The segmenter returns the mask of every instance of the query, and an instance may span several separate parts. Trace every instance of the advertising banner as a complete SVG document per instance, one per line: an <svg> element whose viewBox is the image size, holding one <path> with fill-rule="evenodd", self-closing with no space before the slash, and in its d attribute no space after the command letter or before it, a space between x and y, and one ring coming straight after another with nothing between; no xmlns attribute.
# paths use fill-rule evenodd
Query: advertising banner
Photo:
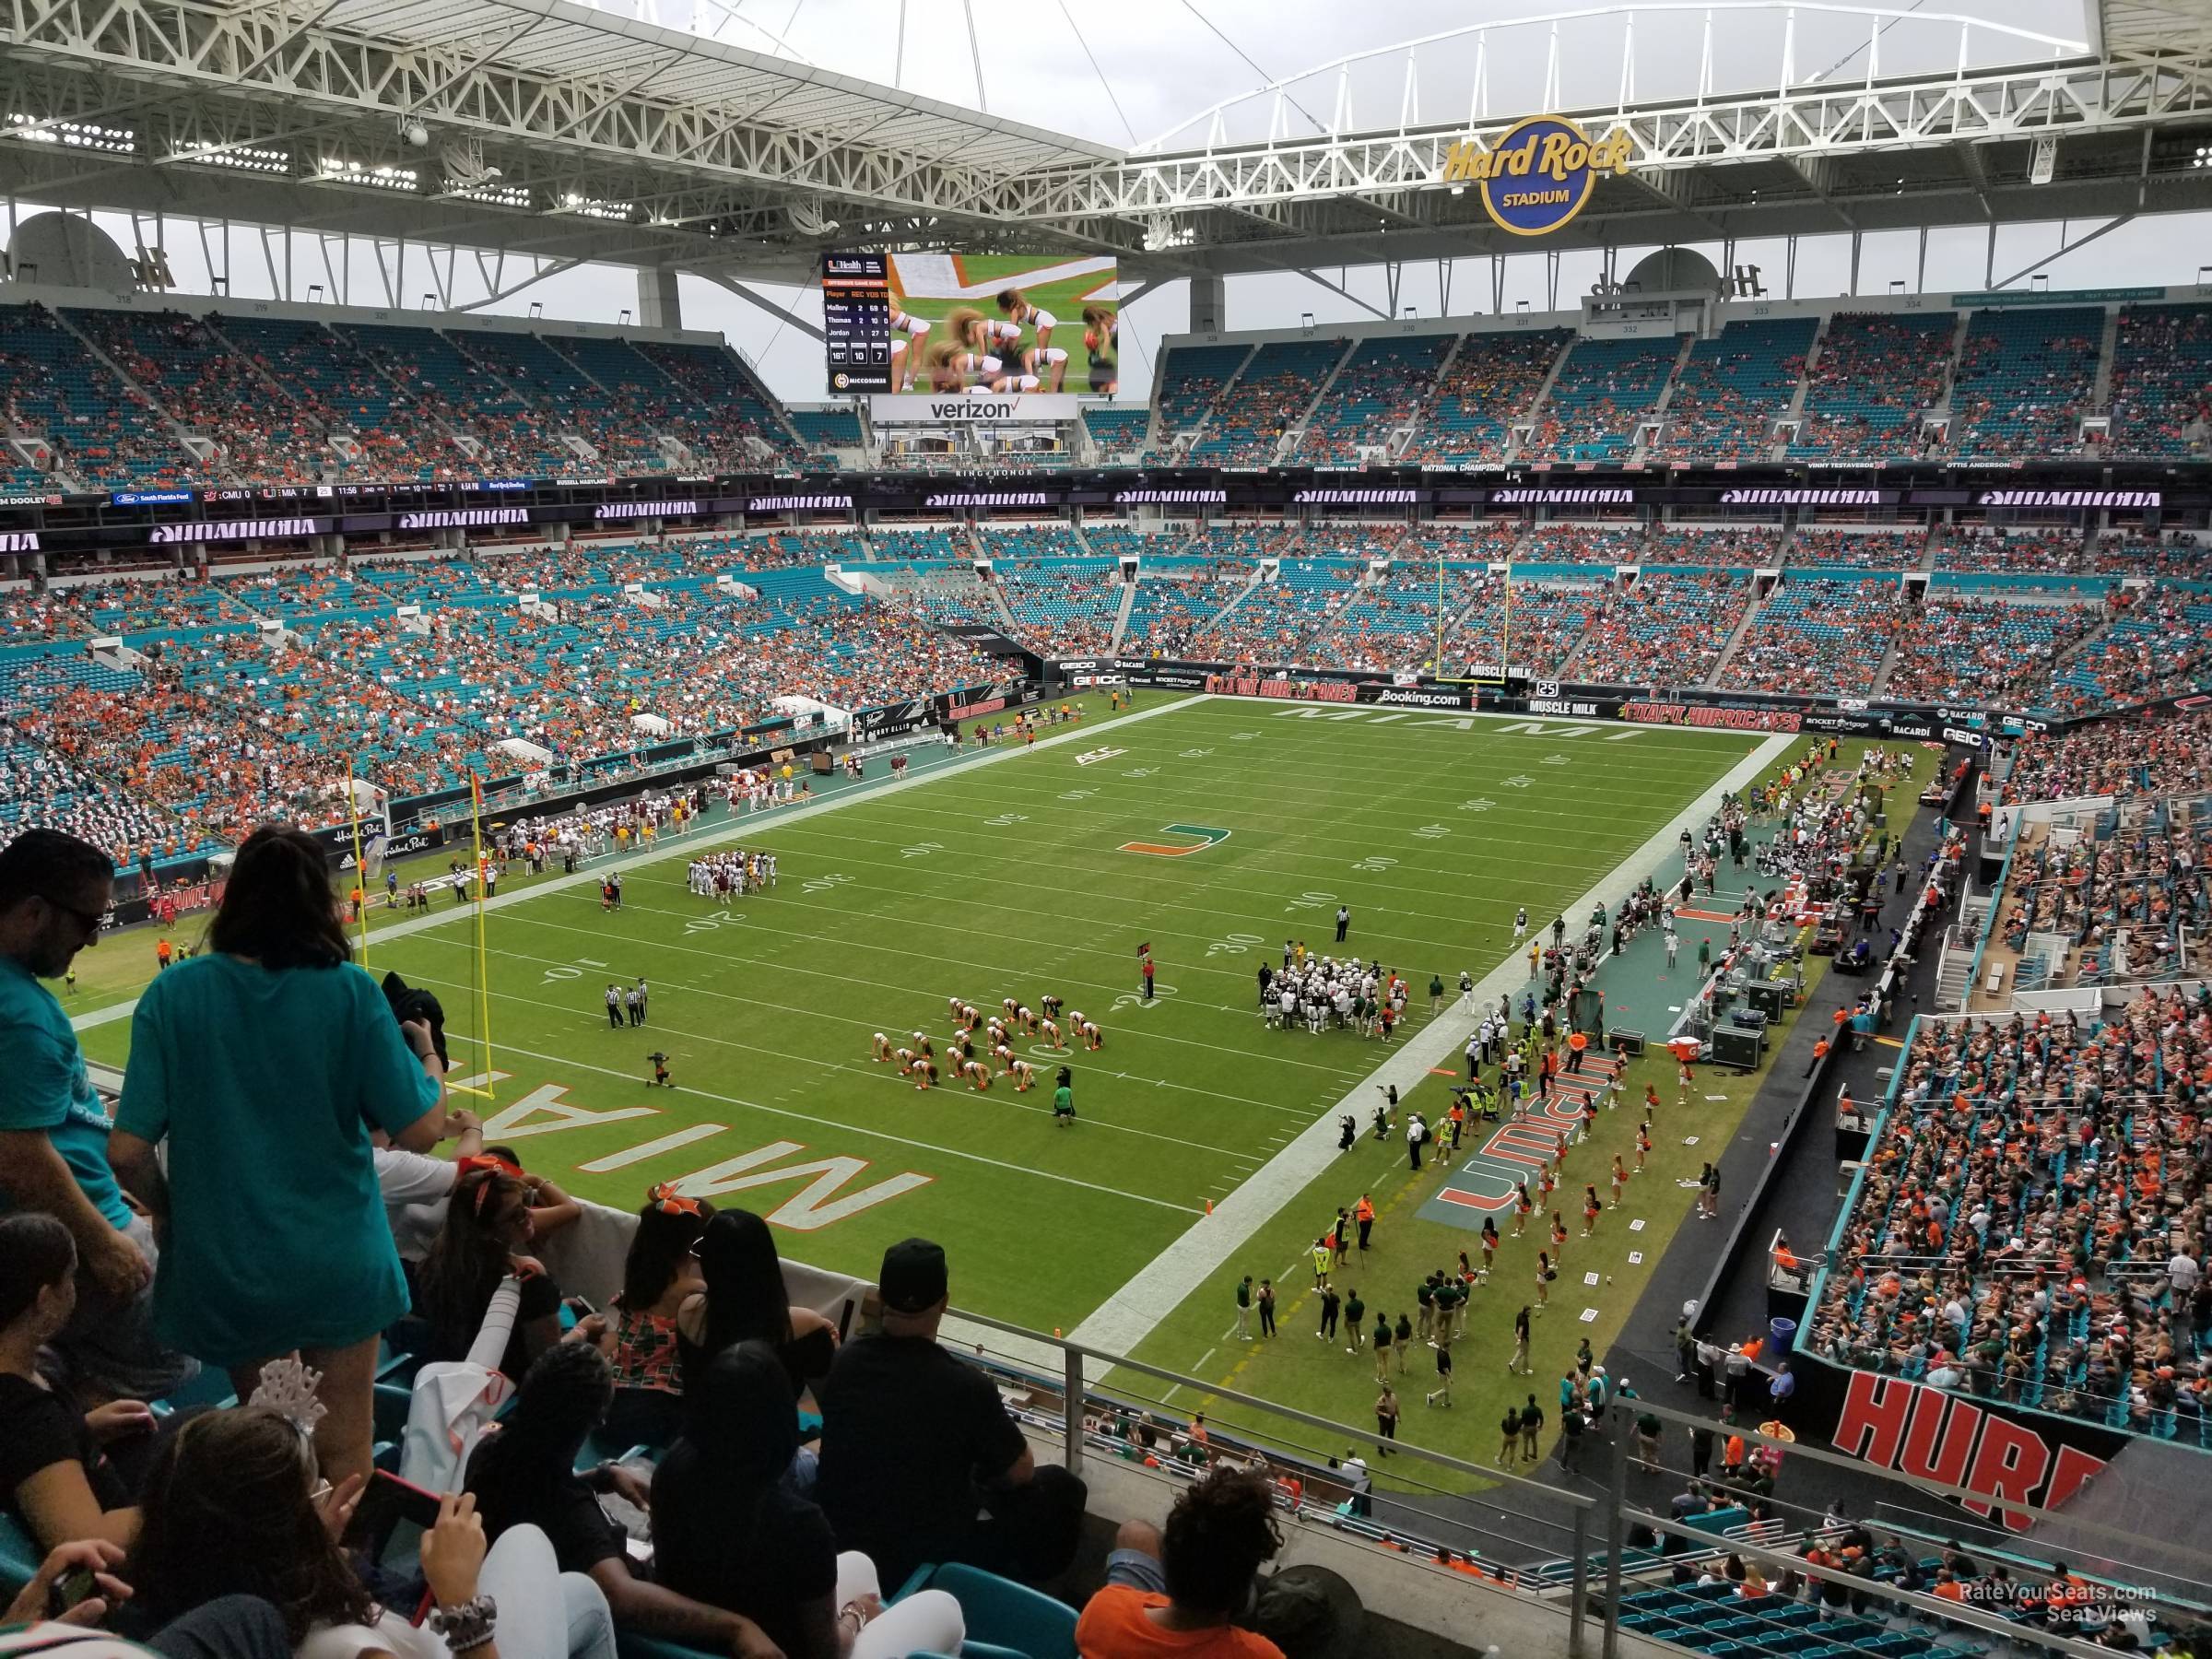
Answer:
<svg viewBox="0 0 2212 1659"><path fill-rule="evenodd" d="M972 391L928 396L877 394L870 399L871 418L878 425L933 424L1058 423L1077 419L1081 410L1075 395L1035 393L994 394Z"/></svg>

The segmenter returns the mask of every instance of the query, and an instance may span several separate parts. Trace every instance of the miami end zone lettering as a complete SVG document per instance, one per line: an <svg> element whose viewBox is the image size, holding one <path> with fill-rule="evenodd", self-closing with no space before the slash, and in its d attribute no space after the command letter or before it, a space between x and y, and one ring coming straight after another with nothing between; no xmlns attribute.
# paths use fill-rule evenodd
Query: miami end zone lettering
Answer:
<svg viewBox="0 0 2212 1659"><path fill-rule="evenodd" d="M1968 1510L1986 1517L2007 1500L2057 1510L2092 1476L2107 1466L2104 1460L2068 1445L2052 1446L2035 1432L2002 1416L1934 1388L1899 1378L1853 1371L1832 1443L1837 1451L1907 1475L1989 1495L1990 1501L1964 1501ZM2012 1531L2027 1531L2032 1518L2015 1510L2004 1510L2003 1524Z"/></svg>
<svg viewBox="0 0 2212 1659"><path fill-rule="evenodd" d="M865 1187L843 1190L870 1169L870 1160L850 1156L828 1156L793 1164L777 1161L806 1149L804 1144L780 1139L677 1178L677 1189L688 1196L709 1197L804 1180L807 1184L762 1215L772 1224L801 1231L816 1231L886 1201L931 1183L934 1178L915 1171L898 1172ZM486 1134L500 1142L662 1114L659 1108L635 1106L596 1112L565 1101L563 1086L545 1084L499 1110L484 1125ZM605 1173L649 1161L729 1130L720 1124L695 1124L573 1166L587 1173ZM459 1079L464 1085L481 1086L485 1077ZM508 1074L494 1072L489 1080L500 1080Z"/></svg>

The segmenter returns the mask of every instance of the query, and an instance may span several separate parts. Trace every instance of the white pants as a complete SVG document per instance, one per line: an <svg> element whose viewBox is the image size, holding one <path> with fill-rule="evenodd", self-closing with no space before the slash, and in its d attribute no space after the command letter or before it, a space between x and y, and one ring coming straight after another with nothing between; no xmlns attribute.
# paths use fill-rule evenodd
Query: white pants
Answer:
<svg viewBox="0 0 2212 1659"><path fill-rule="evenodd" d="M923 1590L888 1607L864 1627L850 1652L849 1659L900 1659L915 1653L957 1653L964 1639L966 1625L958 1601L946 1591ZM868 1557L854 1550L839 1554L834 1603L837 1609L864 1595L881 1594L877 1570Z"/></svg>
<svg viewBox="0 0 2212 1659"><path fill-rule="evenodd" d="M494 1598L498 1607L496 1640L503 1659L616 1659L615 1633L606 1596L595 1583L584 1574L560 1571L548 1538L536 1525L524 1524L504 1531L491 1548L479 1573L479 1590Z"/></svg>

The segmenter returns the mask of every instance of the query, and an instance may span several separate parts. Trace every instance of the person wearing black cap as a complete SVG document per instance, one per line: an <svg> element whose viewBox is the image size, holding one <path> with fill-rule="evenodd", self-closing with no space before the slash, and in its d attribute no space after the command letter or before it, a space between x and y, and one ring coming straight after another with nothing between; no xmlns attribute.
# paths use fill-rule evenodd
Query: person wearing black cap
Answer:
<svg viewBox="0 0 2212 1659"><path fill-rule="evenodd" d="M879 1273L882 1332L845 1344L817 1394L823 1419L817 1500L829 1517L841 1547L860 1550L875 1560L884 1583L901 1584L923 1561L961 1561L1018 1578L1045 1580L1065 1569L1077 1549L1087 1491L1082 1481L1058 1465L1039 1466L988 1375L947 1352L936 1338L948 1297L947 1265L940 1245L910 1238L887 1249Z"/></svg>

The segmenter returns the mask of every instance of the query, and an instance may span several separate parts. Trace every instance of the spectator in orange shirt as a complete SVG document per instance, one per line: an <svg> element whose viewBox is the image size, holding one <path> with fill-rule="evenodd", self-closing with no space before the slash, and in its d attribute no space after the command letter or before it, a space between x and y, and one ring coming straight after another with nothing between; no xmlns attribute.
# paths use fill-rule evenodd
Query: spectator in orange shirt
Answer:
<svg viewBox="0 0 2212 1659"><path fill-rule="evenodd" d="M1825 1035L1816 1041L1812 1058L1808 1063L1805 1077L1811 1077L1826 1059L1830 1052L1830 1042Z"/></svg>
<svg viewBox="0 0 2212 1659"><path fill-rule="evenodd" d="M1250 1606L1256 1571L1281 1548L1270 1486L1261 1475L1219 1467L1180 1494L1162 1530L1139 1521L1124 1524L1108 1560L1106 1585L1092 1596L1080 1616L1075 1641L1086 1659L1147 1659L1151 1655L1171 1653L1192 1659L1283 1659L1277 1644L1231 1623Z"/></svg>
<svg viewBox="0 0 2212 1659"><path fill-rule="evenodd" d="M1572 1032L1568 1039L1569 1056L1565 1070L1570 1073L1579 1073L1582 1067L1589 1040L1585 1033L1578 1030Z"/></svg>

